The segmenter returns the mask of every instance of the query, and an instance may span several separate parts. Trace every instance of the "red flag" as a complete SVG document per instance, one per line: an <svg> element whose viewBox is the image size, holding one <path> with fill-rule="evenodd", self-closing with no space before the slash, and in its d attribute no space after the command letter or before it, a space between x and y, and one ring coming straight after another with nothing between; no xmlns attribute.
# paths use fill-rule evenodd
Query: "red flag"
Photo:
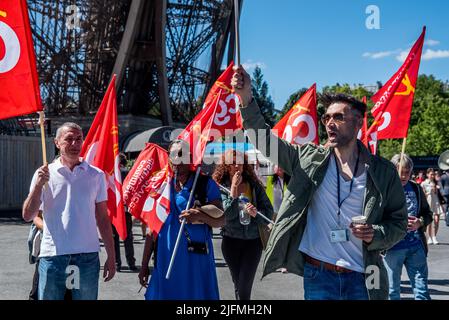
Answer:
<svg viewBox="0 0 449 320"><path fill-rule="evenodd" d="M319 143L318 131L316 86L315 82L301 97L294 105L291 109L273 128L273 132L288 142L301 145L310 142Z"/></svg>
<svg viewBox="0 0 449 320"><path fill-rule="evenodd" d="M115 85L115 80L116 76L114 75L108 87L105 95L96 115L86 138L84 142L81 154L88 163L104 171L107 180L108 192L108 214L121 239L125 239L127 236L124 208L122 197L122 187L121 174L119 168L118 126Z"/></svg>
<svg viewBox="0 0 449 320"><path fill-rule="evenodd" d="M368 127L368 115L366 111L365 113L362 127L359 131L357 137L357 139L361 140L363 144L367 147L368 147L367 135ZM366 104L367 102L366 96L365 95L362 99L362 102Z"/></svg>
<svg viewBox="0 0 449 320"><path fill-rule="evenodd" d="M371 112L375 119L376 124L379 124L378 131L378 140L385 139L405 138L407 134L411 112L418 73L419 69L420 61L426 28L424 27L421 35L412 48L402 66L395 74L371 99L375 104Z"/></svg>
<svg viewBox="0 0 449 320"><path fill-rule="evenodd" d="M141 152L138 157L123 183L123 199L128 208L128 211L135 217L143 221L142 212L143 207L148 195L147 187L150 183L151 178L157 173L167 166L168 162L168 155L166 150L155 144L147 143L145 148Z"/></svg>
<svg viewBox="0 0 449 320"><path fill-rule="evenodd" d="M369 149L372 154L376 154L377 152L377 126L375 122L373 124L372 129L371 127L368 131L368 114L366 111L365 114L362 128L359 131L357 138L362 141L363 144ZM366 104L367 100L366 96L362 97L362 102ZM367 133L370 132L369 134Z"/></svg>
<svg viewBox="0 0 449 320"><path fill-rule="evenodd" d="M366 138L368 146L372 154L377 154L378 132L378 125L374 123L373 125L373 129Z"/></svg>
<svg viewBox="0 0 449 320"><path fill-rule="evenodd" d="M146 224L152 232L155 238L156 238L167 218L170 213L170 190L171 180L173 176L173 173L170 166L166 165L162 170L154 173L149 180L149 184L146 189L148 195L144 204L141 215L141 218Z"/></svg>
<svg viewBox="0 0 449 320"><path fill-rule="evenodd" d="M0 99L0 119L2 119L32 113L43 110L40 94L37 74L35 57L27 8L26 0L10 1L0 0L0 86L1 90Z"/></svg>
<svg viewBox="0 0 449 320"><path fill-rule="evenodd" d="M223 136L232 134L237 130L243 128L240 114L238 111L239 98L234 92L231 86L231 81L233 74L233 64L232 62L215 83L209 92L205 101L203 108L200 112L181 133L177 138L183 140L189 143L194 166L201 164L206 144L211 141Z"/></svg>

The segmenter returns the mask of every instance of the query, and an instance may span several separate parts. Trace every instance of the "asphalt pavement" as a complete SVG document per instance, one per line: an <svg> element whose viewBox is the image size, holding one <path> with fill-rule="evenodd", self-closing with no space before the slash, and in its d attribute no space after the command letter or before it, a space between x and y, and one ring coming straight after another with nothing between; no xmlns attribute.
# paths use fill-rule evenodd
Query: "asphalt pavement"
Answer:
<svg viewBox="0 0 449 320"><path fill-rule="evenodd" d="M28 294L30 289L35 266L28 263L27 237L30 225L25 223L15 214L0 213L0 300L19 300L28 299ZM260 263L253 286L252 299L265 300L303 300L303 287L302 278L293 274L276 272L261 279L262 272ZM429 286L432 299L439 300L449 300L449 228L442 220L438 237L440 245L431 245L428 258L429 272ZM123 245L122 243L121 254L123 263L122 272L117 273L113 280L106 283L100 280L99 299L104 300L142 300L145 289L141 289L138 279L138 273L127 269ZM213 240L220 294L220 299L229 300L234 300L234 291L230 273L221 253L221 239L218 229L215 229ZM139 267L142 256L144 241L141 235L141 227L136 224L133 228L135 255ZM405 299L413 299L413 294L404 268L402 278L401 297ZM105 253L103 249L99 256L102 264L105 260Z"/></svg>

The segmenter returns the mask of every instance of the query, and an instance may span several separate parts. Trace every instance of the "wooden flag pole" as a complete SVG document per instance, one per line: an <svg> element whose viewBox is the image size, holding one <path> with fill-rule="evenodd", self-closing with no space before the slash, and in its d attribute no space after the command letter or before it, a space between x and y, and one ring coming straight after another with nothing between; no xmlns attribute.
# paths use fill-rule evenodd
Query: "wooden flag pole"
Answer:
<svg viewBox="0 0 449 320"><path fill-rule="evenodd" d="M236 60L236 65L239 66L241 61L240 58L240 50L239 31L239 21L240 17L239 10L239 0L234 0L234 4L235 26L235 40Z"/></svg>
<svg viewBox="0 0 449 320"><path fill-rule="evenodd" d="M402 148L400 157L399 172L400 177L402 173L403 160L403 157L405 152L407 137L405 137L404 139L403 137L403 141Z"/></svg>
<svg viewBox="0 0 449 320"><path fill-rule="evenodd" d="M45 115L43 111L40 111L38 112L39 116L39 122L41 133L42 153L43 151L42 157L43 155L43 165L47 165L46 147L45 132L44 124L45 120Z"/></svg>

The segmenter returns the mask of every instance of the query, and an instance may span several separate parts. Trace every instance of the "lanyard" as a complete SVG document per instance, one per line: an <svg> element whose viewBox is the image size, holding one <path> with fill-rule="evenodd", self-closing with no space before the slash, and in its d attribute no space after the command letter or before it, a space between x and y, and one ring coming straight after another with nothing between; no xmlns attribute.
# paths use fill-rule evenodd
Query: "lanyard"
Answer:
<svg viewBox="0 0 449 320"><path fill-rule="evenodd" d="M340 210L345 200L349 198L352 191L354 179L358 169L360 152L359 150L358 153L355 167L353 175L351 179L349 193L347 197L342 200L341 201L340 188L340 177L338 164L336 155L335 160L337 176L337 201L338 209L337 213L338 217L338 224L340 221Z"/></svg>

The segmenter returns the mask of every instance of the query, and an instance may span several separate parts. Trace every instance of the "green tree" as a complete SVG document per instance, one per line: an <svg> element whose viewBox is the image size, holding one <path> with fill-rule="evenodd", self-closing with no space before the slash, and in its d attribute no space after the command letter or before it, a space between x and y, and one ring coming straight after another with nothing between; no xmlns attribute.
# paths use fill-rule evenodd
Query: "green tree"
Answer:
<svg viewBox="0 0 449 320"><path fill-rule="evenodd" d="M257 65L253 73L252 82L252 90L253 96L255 100L259 106L262 114L267 124L268 124L272 127L274 124L274 112L275 108L274 103L271 97L268 93L268 84L263 78L262 69Z"/></svg>
<svg viewBox="0 0 449 320"><path fill-rule="evenodd" d="M332 86L324 86L322 92L325 93L342 93L351 95L361 100L365 95L369 100L371 98L372 94L371 92L364 88L362 84L357 85L352 88L349 84L345 84L341 85L337 83L336 85Z"/></svg>
<svg viewBox="0 0 449 320"><path fill-rule="evenodd" d="M308 89L306 88L302 88L291 95L285 104L282 110L278 113L276 117L276 121L278 121L282 119L285 115L285 114L289 112L289 111L293 106Z"/></svg>

